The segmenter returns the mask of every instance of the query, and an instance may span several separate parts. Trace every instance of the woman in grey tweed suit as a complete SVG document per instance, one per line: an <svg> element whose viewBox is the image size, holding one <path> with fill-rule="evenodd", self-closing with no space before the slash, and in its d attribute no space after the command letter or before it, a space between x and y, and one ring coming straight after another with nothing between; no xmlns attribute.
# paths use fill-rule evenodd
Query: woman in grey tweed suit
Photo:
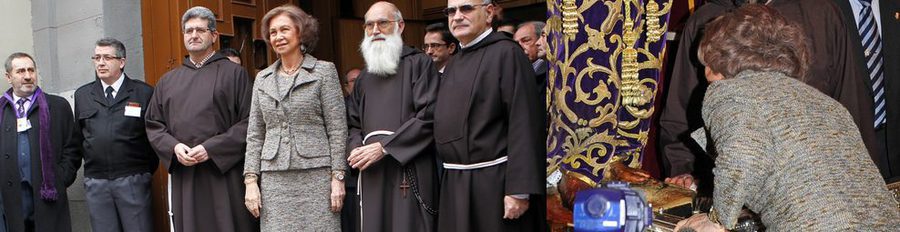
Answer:
<svg viewBox="0 0 900 232"><path fill-rule="evenodd" d="M247 136L247 149L244 173L247 188L245 204L254 216L261 217L261 231L340 231L340 215L344 194L343 172L346 168L345 146L347 135L345 108L337 74L334 64L319 60L308 54L315 44L318 28L317 21L294 5L285 5L273 9L264 16L261 27L266 39L281 58L266 69L258 73L254 85Z"/></svg>
<svg viewBox="0 0 900 232"><path fill-rule="evenodd" d="M750 4L707 24L706 36L701 41L698 57L707 67L707 77L711 83L708 88L703 103L702 115L717 150L714 184L713 209L709 216L699 215L679 224L697 229L733 229L743 206L759 214L764 225L771 231L895 231L900 228L900 215L876 167L868 154L857 128L848 111L837 102L795 78L805 76L810 61L806 38L800 28L788 22L775 11L764 5Z"/></svg>

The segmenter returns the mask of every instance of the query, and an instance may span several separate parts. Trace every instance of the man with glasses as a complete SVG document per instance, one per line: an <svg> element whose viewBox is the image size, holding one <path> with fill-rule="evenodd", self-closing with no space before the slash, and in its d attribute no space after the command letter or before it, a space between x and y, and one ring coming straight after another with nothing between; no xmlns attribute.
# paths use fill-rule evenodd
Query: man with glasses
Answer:
<svg viewBox="0 0 900 232"><path fill-rule="evenodd" d="M545 227L544 192L545 147L544 120L538 100L533 68L520 46L510 38L494 31L490 27L495 9L489 0L450 0L444 12L448 17L451 32L460 42L460 50L447 65L439 87L434 118L434 139L444 170L442 178L440 200L439 231L538 231Z"/></svg>
<svg viewBox="0 0 900 232"><path fill-rule="evenodd" d="M7 231L71 231L70 211L67 196L67 187L73 183L80 164L78 143L73 142L72 136L77 130L69 103L64 98L46 93L37 85L39 76L34 60L29 54L17 52L9 55L4 64L6 80L12 85L0 98L0 124L4 129L0 131L0 172L2 199Z"/></svg>
<svg viewBox="0 0 900 232"><path fill-rule="evenodd" d="M75 136L81 143L85 163L84 172L85 197L91 218L91 225L94 231L152 231L151 186L152 174L158 165L158 158L151 148L145 131L144 114L153 91L152 87L142 81L130 79L124 72L126 61L126 49L122 42L112 38L104 38L97 41L92 59L98 79L77 89L74 96L75 117L80 129Z"/></svg>
<svg viewBox="0 0 900 232"><path fill-rule="evenodd" d="M194 7L185 12L181 21L184 44L189 54L180 66L166 73L159 81L147 107L146 120L147 135L161 162L171 175L170 194L170 221L176 231L259 231L259 224L244 206L245 189L243 171L247 126L251 97L251 81L245 69L214 51L214 44L218 39L215 16L208 8Z"/></svg>
<svg viewBox="0 0 900 232"><path fill-rule="evenodd" d="M417 49L403 45L401 35L405 27L400 11L393 4L386 2L376 2L365 15L365 35L360 49L367 66L360 75L347 103L349 136L347 149L350 150L348 160L351 167L360 171L357 189L361 214L360 221L361 231L434 231L436 227L437 203L437 176L432 135L432 115L438 82L437 73L430 58Z"/></svg>
<svg viewBox="0 0 900 232"><path fill-rule="evenodd" d="M424 39L424 50L427 55L431 57L434 63L434 66L438 68L438 72L443 73L445 65L452 55L456 53L458 41L453 36L446 25L443 23L435 23L427 26L426 29L426 33Z"/></svg>
<svg viewBox="0 0 900 232"><path fill-rule="evenodd" d="M545 97L546 93L548 64L544 58L545 54L544 48L542 40L547 39L542 34L545 23L538 21L529 21L519 25L514 35L514 39L523 49L529 60L532 64L532 67L536 74L535 79L537 85L538 93L540 100L540 105L546 105Z"/></svg>

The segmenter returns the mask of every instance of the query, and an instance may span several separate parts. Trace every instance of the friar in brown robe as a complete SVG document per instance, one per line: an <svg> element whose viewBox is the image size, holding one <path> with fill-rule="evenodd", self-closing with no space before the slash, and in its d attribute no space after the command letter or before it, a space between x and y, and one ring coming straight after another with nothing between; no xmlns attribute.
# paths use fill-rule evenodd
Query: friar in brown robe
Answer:
<svg viewBox="0 0 900 232"><path fill-rule="evenodd" d="M167 169L171 176L170 217L175 231L214 231L218 232L247 231L259 231L259 223L244 206L245 186L243 182L243 171L247 125L250 107L252 82L246 70L214 51L211 46L217 39L213 20L198 16L189 18L183 27L190 30L185 37L190 57L184 59L182 66L167 72L157 84L147 110L146 121L147 136L160 161ZM208 24L213 27L203 30ZM176 150L187 154L176 154Z"/></svg>
<svg viewBox="0 0 900 232"><path fill-rule="evenodd" d="M433 103L436 96L438 75L429 57L420 51L409 47L404 47L397 73L393 75L379 75L366 71L362 72L350 97L348 108L349 136L348 149L380 142L386 152L385 157L360 171L358 187L361 205L361 231L432 231L436 228L437 204L437 177L432 132Z"/></svg>
<svg viewBox="0 0 900 232"><path fill-rule="evenodd" d="M844 22L838 8L831 1L801 0L774 0L765 4L775 9L790 21L799 25L810 39L812 63L804 82L835 99L848 109L858 127L870 154L875 154L875 138L873 124L872 100L863 79L867 77L857 64L852 49L856 42L850 39L851 33L857 33ZM690 174L708 177L712 168L709 160L690 138L690 132L703 127L700 111L707 84L702 65L696 58L697 44L703 36L703 25L720 15L739 6L734 3L747 1L713 0L699 8L686 24L676 56L674 71L669 80L668 96L660 120L660 146L663 150L664 164L669 176ZM711 183L711 179L705 178L699 184Z"/></svg>
<svg viewBox="0 0 900 232"><path fill-rule="evenodd" d="M545 198L545 164L546 150L544 133L545 119L534 78L535 74L533 68L519 45L508 37L489 28L490 18L495 9L493 5L485 5L467 13L457 12L455 8L468 4L478 4L482 1L449 0L448 7L455 9L449 17L451 32L460 40L461 49L446 65L439 87L435 111L434 136L439 156L443 163L444 170L441 178L440 209L438 224L438 231L539 231L546 225ZM524 213L517 209L523 200L527 203Z"/></svg>
<svg viewBox="0 0 900 232"><path fill-rule="evenodd" d="M401 23L396 23L387 28L366 28L366 35L360 49L367 63L366 69L361 73L347 102L348 118L348 159L352 167L360 170L357 188L360 201L360 230L366 232L405 232L427 232L436 230L437 202L437 173L432 133L433 111L439 75L429 56L416 49L404 46L400 36L405 25ZM402 21L395 6L385 1L373 4L366 15L366 22L389 21Z"/></svg>

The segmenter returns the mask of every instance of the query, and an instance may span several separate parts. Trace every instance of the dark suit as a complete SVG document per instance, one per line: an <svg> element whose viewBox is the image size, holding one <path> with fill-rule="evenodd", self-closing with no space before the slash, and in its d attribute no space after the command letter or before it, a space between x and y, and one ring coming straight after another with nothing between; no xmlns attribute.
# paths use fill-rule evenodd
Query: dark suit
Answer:
<svg viewBox="0 0 900 232"><path fill-rule="evenodd" d="M91 217L91 224L95 231L152 231L152 215L150 191L150 184L153 172L159 165L158 159L149 143L146 133L144 115L153 91L152 87L143 82L123 76L122 83L111 102L106 99L104 88L99 79L78 88L75 93L75 115L79 131L75 137L84 150L85 170L85 195Z"/></svg>
<svg viewBox="0 0 900 232"><path fill-rule="evenodd" d="M153 88L141 81L131 79L126 76L112 103L107 102L100 80L89 83L78 88L75 93L75 109L74 113L83 136L83 142L85 166L85 177L101 179L110 179L142 173L152 172L158 167L158 159L151 147L147 138L144 122L144 116L149 100L153 93ZM139 117L130 117L125 115L125 107L130 104L141 108ZM113 157L107 154L116 154Z"/></svg>
<svg viewBox="0 0 900 232"><path fill-rule="evenodd" d="M537 67L533 62L533 66L535 73L536 81L538 88L538 95L542 105L545 110L549 107L546 104L546 95L548 84L548 79L547 74L549 67L548 61L540 58L534 62L540 61L542 63L537 64Z"/></svg>
<svg viewBox="0 0 900 232"><path fill-rule="evenodd" d="M74 182L76 173L81 162L74 158L80 151L75 143L72 143L72 137L75 127L72 112L68 102L62 97L46 94L46 99L49 106L50 130L49 138L53 152L51 156L54 163L55 178L54 185L58 195L55 201L42 200L40 190L43 179L39 143L39 134L40 128L47 125L41 125L39 118L38 103L34 102L28 110L28 118L32 126L28 131L30 150L30 166L33 206L34 213L33 218L35 231L61 232L70 231L71 222L66 189ZM0 189L9 231L25 231L26 225L22 207L16 207L22 205L23 192L20 186L21 177L19 172L17 151L18 149L16 123L16 114L12 103L0 106L0 116L2 120L0 127L0 153L4 154L0 158Z"/></svg>
<svg viewBox="0 0 900 232"><path fill-rule="evenodd" d="M900 143L897 142L900 137L900 102L900 43L895 42L900 40L900 20L897 15L900 14L900 2L893 0L872 0L879 1L881 28L880 32L882 45L885 97L886 117L886 124L876 130L877 143L879 154L873 154L873 159L885 179L892 179L900 177ZM872 86L872 82L867 69L866 59L857 26L857 22L849 2L854 0L832 0L840 8L844 21L848 26L850 40L857 41L851 49L852 55L856 57L856 64L861 72L858 76L863 77L866 86ZM871 87L868 87L868 101L873 101L874 94Z"/></svg>

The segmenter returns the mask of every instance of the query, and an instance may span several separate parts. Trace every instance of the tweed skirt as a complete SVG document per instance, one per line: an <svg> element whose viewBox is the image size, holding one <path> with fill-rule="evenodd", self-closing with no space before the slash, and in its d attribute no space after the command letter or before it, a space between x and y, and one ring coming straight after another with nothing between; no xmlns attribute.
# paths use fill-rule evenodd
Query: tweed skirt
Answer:
<svg viewBox="0 0 900 232"><path fill-rule="evenodd" d="M262 172L260 176L261 206L261 231L265 232L300 231L340 231L340 213L330 212L331 176L330 168L323 167L314 169Z"/></svg>

